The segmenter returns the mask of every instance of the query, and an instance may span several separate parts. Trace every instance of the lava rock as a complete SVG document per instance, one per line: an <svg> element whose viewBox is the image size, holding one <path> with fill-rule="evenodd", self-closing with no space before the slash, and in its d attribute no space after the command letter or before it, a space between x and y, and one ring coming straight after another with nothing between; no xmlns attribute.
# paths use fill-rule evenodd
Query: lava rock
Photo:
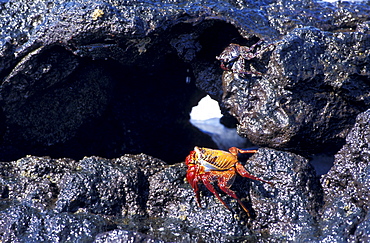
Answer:
<svg viewBox="0 0 370 243"><path fill-rule="evenodd" d="M149 180L151 185L148 199L149 213L152 217L161 217L178 221L175 227L171 225L166 225L164 235L170 235L176 232L182 236L173 241L181 241L186 234L183 232L196 233L197 238L189 236L190 241L202 239L209 242L244 240L253 240L263 238L293 241L298 241L302 239L315 239L317 218L317 212L322 202L319 182L315 175L315 171L310 165L308 160L295 154L268 149L260 149L257 154L250 158L246 163L245 167L252 174L275 183L273 187L261 182L238 177L232 189L236 191L240 198L244 198L253 217L249 219L236 201L229 197L223 196L224 200L231 206L232 212L225 208L205 187L201 187L203 195L201 199L203 208L197 206L193 193L188 186L183 184L184 171L175 165L156 174Z"/></svg>
<svg viewBox="0 0 370 243"><path fill-rule="evenodd" d="M196 204L193 190L185 180L186 167L184 163L169 166L162 161L146 155L127 155L112 160L95 157L87 157L79 161L30 156L17 161L0 163L2 173L0 179L0 216L1 228L0 241L32 241L61 242L66 240L97 241L105 241L115 238L122 240L127 238L169 242L190 242L203 240L207 242L231 242L237 240L249 240L261 237L279 239L282 234L289 240L311 238L316 231L314 225L316 218L317 206L320 202L320 194L316 187L315 173L306 159L295 154L268 149L261 149L246 162L246 167L252 174L275 183L274 187L264 183L243 178L239 176L232 187L246 203L252 214L250 219L237 202L228 196L221 194L225 201L230 205L231 211L224 207L205 187L201 186L203 207L199 208Z"/></svg>
<svg viewBox="0 0 370 243"><path fill-rule="evenodd" d="M299 40L317 40L322 38L310 39L291 32L297 27L312 26L327 31L336 31L334 39L344 37L338 43L334 40L318 45L329 45L339 57L329 56L349 65L335 65L352 75L349 79L349 96L361 98L362 94L351 81L356 80L361 83L367 74L365 55L356 60L352 60L353 52L363 53L360 48L367 48L366 38L355 34L367 31L367 17L370 11L366 4L339 3L335 5L327 3L310 1L213 1L125 1L121 0L105 1L60 0L51 2L10 0L0 2L2 17L0 21L0 77L2 81L0 88L0 159L4 161L16 160L29 154L80 159L86 156L97 155L108 158L115 158L127 153L146 153L171 163L180 162L194 145L217 147L213 141L189 123L189 112L206 93L220 102L223 113L228 113L222 100L223 91L221 78L222 72L215 58L231 42L249 46L261 39L272 41L283 38L285 42L281 51L292 49L288 54L300 55L307 50L300 50ZM261 144L281 148L290 138L289 132L295 134L296 128L284 131L269 143L265 134L270 128L260 124ZM301 65L312 65L309 61L291 59L287 57L275 60L284 62L268 69L275 78L283 79L292 75L282 70L287 62L304 61ZM334 43L355 46L348 59L346 49L342 50ZM341 68L357 64L362 71L357 74L350 68ZM353 109L346 113L350 121L358 111ZM274 76L271 69L277 69L282 72ZM342 32L358 28L356 32L349 33ZM284 123L286 118L283 113L280 117ZM341 109L351 108L344 103ZM258 67L266 68L263 61ZM335 132L328 135L328 139L334 136ZM340 102L340 98L328 97ZM310 104L299 108L311 108ZM239 133L245 135L245 127ZM309 134L310 129L302 129Z"/></svg>
<svg viewBox="0 0 370 243"><path fill-rule="evenodd" d="M255 184L250 192L251 203L256 215L255 219L250 221L251 225L251 229L258 237L267 237L271 240L281 241L282 240L297 242L311 240L315 240L317 231L318 211L322 203L322 193L319 181L315 175L315 171L307 159L296 154L269 149L259 149L257 154L248 160L245 167L254 175L261 175L268 180L274 182L274 188L270 188L257 182L252 182Z"/></svg>
<svg viewBox="0 0 370 243"><path fill-rule="evenodd" d="M1 202L0 223L0 239L4 242L70 242L93 241L95 236L100 232L114 228L113 224L101 216L81 213L76 214L66 213L57 214L47 211L42 212L34 208L23 205L7 205Z"/></svg>
<svg viewBox="0 0 370 243"><path fill-rule="evenodd" d="M69 159L61 159L57 160L44 157L37 157L31 156L12 162L0 162L1 170L0 184L1 206L1 240L5 242L9 241L46 242L83 241L92 241L95 235L118 226L107 218L114 216L118 218L129 215L140 215L145 214L145 207L148 184L146 179L165 165L162 161L143 155L127 155L112 161L95 157L89 157L77 162Z"/></svg>
<svg viewBox="0 0 370 243"><path fill-rule="evenodd" d="M322 210L322 214L320 224L322 242L345 241L352 241L365 242L369 240L370 231L369 227L370 181L370 109L358 115L356 123L348 135L346 140L346 144L335 156L334 165L327 174L322 177L321 181L325 197L325 205Z"/></svg>
<svg viewBox="0 0 370 243"><path fill-rule="evenodd" d="M232 188L244 202L251 213L250 219L237 202L221 192L222 197L230 207L231 211L225 208L204 186L200 185L202 208L197 206L193 190L185 180L186 168L184 163L169 166L162 161L146 155L127 155L112 160L95 157L87 157L79 161L30 156L17 161L0 163L1 169L0 185L1 205L0 215L1 241L35 241L58 242L69 240L107 241L111 240L138 239L153 242L186 242L202 240L206 242L232 242L236 240L297 241L309 240L326 242L339 239L366 240L368 235L368 173L369 149L368 132L370 110L359 115L356 124L347 138L347 143L336 156L335 164L329 173L322 178L321 184L308 160L296 154L264 148L259 149L257 153L248 159L241 157L242 162L251 174L272 182L274 186L238 176Z"/></svg>
<svg viewBox="0 0 370 243"><path fill-rule="evenodd" d="M132 240L155 242L174 242L297 241L368 240L369 231L368 194L368 143L369 99L369 7L367 3L328 3L312 1L216 1L212 0L198 1L136 1L114 0L109 1L59 0L53 2L17 0L0 1L0 107L0 162L0 175L0 242L42 242ZM223 113L231 113L239 122L239 134L250 138L255 144L298 151L340 148L347 138L347 143L337 155L335 165L320 184L308 160L295 153L264 148L246 162L246 167L252 174L275 183L275 187L238 177L232 187L244 201L253 215L249 219L234 199L221 194L232 210L227 210L205 187L201 186L203 208L197 207L191 187L184 180L186 169L182 161L194 145L216 147L211 139L190 124L189 115L192 108L206 93L219 102ZM245 63L246 72L222 71L216 58L231 42L248 47L261 40L273 45L255 50L255 56ZM30 156L26 154L72 158L64 159Z"/></svg>
<svg viewBox="0 0 370 243"><path fill-rule="evenodd" d="M157 239L141 233L124 230L115 230L104 233L98 234L93 242L98 243L102 243L107 242L105 243L116 242L135 242L156 243L163 243L166 241L159 240Z"/></svg>
<svg viewBox="0 0 370 243"><path fill-rule="evenodd" d="M282 39L264 48L251 60L245 60L247 69L249 64L262 74L248 75L239 70L224 71L223 80L223 86L224 90L223 99L225 106L239 121L238 133L243 136L247 136L254 144L277 148L287 148L297 151L319 152L321 148L339 148L344 144L345 138L355 121L356 116L370 106L370 85L365 81L369 79L370 61L368 51L370 43L370 36L368 32L335 33L325 32L315 28L309 27L294 30Z"/></svg>

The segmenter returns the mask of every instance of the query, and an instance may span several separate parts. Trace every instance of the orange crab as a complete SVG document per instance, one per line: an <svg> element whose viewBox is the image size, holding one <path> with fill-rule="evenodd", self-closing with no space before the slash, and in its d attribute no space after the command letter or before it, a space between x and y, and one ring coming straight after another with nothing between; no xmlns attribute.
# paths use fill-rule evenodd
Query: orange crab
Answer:
<svg viewBox="0 0 370 243"><path fill-rule="evenodd" d="M274 183L263 180L248 173L241 163L239 162L237 157L238 153L256 153L256 150L242 150L232 146L227 153L226 151L197 147L197 145L192 152L187 156L185 161L188 168L186 176L188 182L194 190L198 206L201 207L198 184L203 183L220 201L226 208L230 209L226 203L222 199L212 184L213 182L217 181L219 188L227 194L237 200L249 217L250 215L249 211L237 196L234 191L230 189L233 183L237 173L244 177L264 182L272 185Z"/></svg>

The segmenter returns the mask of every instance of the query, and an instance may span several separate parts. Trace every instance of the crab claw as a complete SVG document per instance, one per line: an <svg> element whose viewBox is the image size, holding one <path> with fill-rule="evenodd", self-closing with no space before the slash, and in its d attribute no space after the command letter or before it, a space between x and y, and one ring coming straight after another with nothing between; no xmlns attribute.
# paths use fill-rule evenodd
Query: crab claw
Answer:
<svg viewBox="0 0 370 243"><path fill-rule="evenodd" d="M186 178L188 182L191 186L193 189L196 196L197 203L199 207L201 207L200 198L200 194L198 185L200 181L199 180L199 165L196 164L196 160L197 147L194 148L196 151L191 151L189 155L186 157L185 162L188 167Z"/></svg>
<svg viewBox="0 0 370 243"><path fill-rule="evenodd" d="M190 164L194 164L195 157L196 153L196 151L191 151L187 157L186 157L185 161L186 165L190 166L188 165Z"/></svg>
<svg viewBox="0 0 370 243"><path fill-rule="evenodd" d="M200 194L198 185L199 183L198 171L199 171L198 165L191 164L188 168L186 176L186 178L189 183L193 189L194 192L196 196L196 200L199 207L203 207L201 205L200 198Z"/></svg>

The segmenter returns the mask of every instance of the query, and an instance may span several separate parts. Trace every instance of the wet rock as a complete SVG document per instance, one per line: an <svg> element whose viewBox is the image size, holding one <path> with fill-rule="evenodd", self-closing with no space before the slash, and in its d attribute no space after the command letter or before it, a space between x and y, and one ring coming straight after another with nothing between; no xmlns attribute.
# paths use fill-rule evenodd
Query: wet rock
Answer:
<svg viewBox="0 0 370 243"><path fill-rule="evenodd" d="M369 108L369 22L369 6L365 3L341 3L333 4L310 1L123 1L11 1L0 1L0 76L2 81L0 89L0 161L11 161L0 163L0 240L37 242L135 240L154 242L198 242L268 241L367 240L369 233L367 155L368 112L361 114L355 124L355 117ZM246 162L246 167L252 174L274 182L275 187L238 177L233 188L246 203L253 215L250 219L235 201L223 194L223 199L232 207L230 213L211 193L201 186L203 208L197 208L191 187L184 180L186 169L184 164L178 164L195 145L212 147L216 144L189 123L189 111L206 93L220 102L223 113L229 112L238 120L239 134L250 138L255 144L294 151L336 149L348 142L336 157L336 164L320 185L307 159L293 153L264 148ZM249 47L261 39L274 44L264 49L259 46L245 66L236 72L226 71L223 75L216 57L231 43ZM26 154L73 158L64 159L30 156ZM128 153L145 153L164 160L145 155L122 155ZM354 123L356 128L347 135ZM93 155L105 157L84 157Z"/></svg>
<svg viewBox="0 0 370 243"><path fill-rule="evenodd" d="M112 228L112 224L102 216L81 213L75 214L66 213L56 214L49 211L40 212L40 211L34 208L23 205L4 205L2 201L1 205L0 220L0 238L2 242L67 242L92 241L99 232L108 230Z"/></svg>
<svg viewBox="0 0 370 243"><path fill-rule="evenodd" d="M12 162L1 162L0 193L1 197L0 220L2 241L15 241L15 240L56 242L66 240L94 240L98 242L113 240L138 239L148 242L191 242L195 241L216 242L232 242L236 240L260 241L317 241L330 242L343 239L354 240L366 240L368 235L368 160L368 131L370 111L366 111L358 116L357 122L347 137L347 143L336 156L335 164L329 173L322 178L321 185L308 159L292 153L263 148L250 158L240 158L248 171L252 174L274 183L273 187L267 184L237 176L232 188L247 206L251 213L250 219L235 200L222 193L222 197L231 208L230 212L204 186L200 186L202 209L197 206L192 189L185 180L186 167L184 163L169 166L162 161L146 155L126 155L113 160L96 157L87 157L79 161L64 159L59 160L31 156Z"/></svg>
<svg viewBox="0 0 370 243"><path fill-rule="evenodd" d="M370 231L369 230L369 214L370 196L369 192L370 182L370 120L370 109L359 115L353 128L348 135L346 141L346 145L336 154L335 158L334 165L328 173L322 177L321 181L325 197L325 205L322 210L321 222L320 223L322 237L321 238L322 242L345 241L352 241L365 242L369 240Z"/></svg>
<svg viewBox="0 0 370 243"><path fill-rule="evenodd" d="M247 228L243 226L242 222L235 219L234 215L215 199L213 195L206 190L204 190L206 196L202 197L204 209L198 208L195 202L194 194L188 183L184 181L186 169L185 164L171 166L150 178L150 184L148 200L148 212L151 217L160 217L161 224L156 227L163 228L162 236L172 237L171 241L195 241L199 240L220 241L225 241L232 239L237 236L249 235Z"/></svg>
<svg viewBox="0 0 370 243"><path fill-rule="evenodd" d="M306 1L302 2L290 1L277 1L271 3L266 9L270 17L270 24L280 32L286 34L299 26L312 26L325 31L338 32L351 32L364 22L368 21L367 15L369 12L369 8L364 3L354 2L337 2L331 3L316 1Z"/></svg>
<svg viewBox="0 0 370 243"><path fill-rule="evenodd" d="M1 204L1 241L31 241L38 242L42 241L51 242L78 241L91 241L95 235L118 226L107 218L114 216L118 218L135 214L139 216L145 213L145 206L148 183L147 178L165 165L162 161L143 155L132 156L128 155L112 161L95 157L89 157L77 162L69 159L61 159L57 160L32 156L8 163L4 162L0 164L1 168L0 186Z"/></svg>
<svg viewBox="0 0 370 243"><path fill-rule="evenodd" d="M274 189L261 185L257 182L252 182L255 184L250 192L251 196L251 204L256 215L255 219L250 221L251 225L251 230L259 237L266 237L280 241L283 240L298 242L304 240L315 240L317 229L316 223L318 219L317 211L322 203L322 194L319 183L314 170L307 159L292 153L283 152L270 149L260 149L259 152L248 161L245 167L253 174L261 175L275 184Z"/></svg>
<svg viewBox="0 0 370 243"><path fill-rule="evenodd" d="M369 10L366 4L360 3L355 6L349 3L333 5L328 3L285 1L186 1L99 1L70 1L61 0L46 3L42 1L2 1L0 5L2 16L0 23L0 75L1 79L0 96L1 113L0 118L0 159L10 161L29 154L80 159L84 156L97 155L109 158L118 157L126 153L146 153L165 160L170 163L180 162L194 145L216 147L212 140L190 124L188 115L194 105L207 93L220 102L224 113L228 112L222 101L223 92L221 78L222 72L215 58L231 42L249 46L261 39L272 41L282 38L297 27L310 26L337 32L358 29L359 33L367 29L366 22ZM338 51L338 60L353 65L359 65L365 73L350 71L351 79L362 81L366 73L366 52L357 62L352 59L352 54L345 60L342 55L348 56L346 50ZM285 49L292 49L292 55L305 53L306 49L296 51L301 47L295 40L312 40L295 33L286 38ZM343 45L358 43L354 50L360 53L367 39L354 34L343 34ZM284 133L295 133L295 129L275 134L283 143L291 136ZM281 147L279 141L268 143L266 137L259 144ZM281 68L276 78L285 78L287 73L279 66L268 70ZM289 62L293 60L275 57L277 61ZM283 114L279 116L284 124L286 118ZM266 68L263 61L259 66L262 70ZM352 110L348 112L351 116L359 111ZM270 130L262 124L259 129ZM245 135L244 127L239 133ZM337 45L329 44L335 49ZM312 65L306 61L304 65ZM324 41L323 45L330 45Z"/></svg>
<svg viewBox="0 0 370 243"><path fill-rule="evenodd" d="M232 208L232 212L226 209L205 187L201 187L203 195L201 199L204 208L197 207L193 193L186 184L184 185L182 181L184 170L179 171L180 167L172 166L150 178L150 190L148 201L150 215L173 219L179 221L176 225L183 225L179 228L167 227L166 235L177 232L183 236L185 232L196 234L197 239L203 239L207 242L242 240L254 240L260 238L296 241L303 239L314 239L317 232L316 224L317 216L317 211L322 201L319 184L314 171L307 159L294 154L268 149L260 149L258 153L246 162L245 166L252 174L275 183L274 187L260 182L238 177L232 189L236 191L239 197L243 198L252 214L252 218L248 218L236 201L222 193L224 199ZM180 237L175 241L181 241Z"/></svg>
<svg viewBox="0 0 370 243"><path fill-rule="evenodd" d="M2 241L34 241L57 242L68 240L108 241L112 239L139 239L151 242L184 242L204 240L206 242L231 242L236 240L295 241L302 241L306 240L328 242L339 241L343 239L364 241L368 240L369 204L368 181L369 143L368 138L370 110L358 115L356 124L347 137L347 143L335 157L335 164L328 174L323 176L320 184L308 160L296 154L270 149L259 149L258 153L246 160L240 159L250 173L266 180L274 182L274 188L267 184L238 176L232 188L244 201L253 216L248 218L237 202L224 194L220 194L230 207L231 211L225 208L205 187L201 186L202 209L197 206L192 189L185 180L186 167L184 163L169 166L157 159L144 155L127 155L112 160L95 157L87 157L79 161L64 159L59 160L31 156L12 162L1 162L0 193L1 197L0 218L1 232L0 236Z"/></svg>
<svg viewBox="0 0 370 243"><path fill-rule="evenodd" d="M75 161L68 159L53 160L49 158L27 157L10 163L0 163L1 169L1 191L2 199L13 200L21 202L22 204L42 211L52 207L59 192L58 184L65 173L74 169L76 165Z"/></svg>
<svg viewBox="0 0 370 243"><path fill-rule="evenodd" d="M249 240L261 237L279 239L282 234L289 240L294 240L312 237L315 232L316 208L320 201L313 170L306 159L294 154L268 149L260 149L258 153L246 161L246 167L252 174L274 182L275 188L260 182L238 177L232 188L245 202L252 213L252 218L248 218L238 203L228 196L221 194L232 210L226 208L203 186L201 187L203 208L199 208L196 204L193 190L185 180L186 168L184 163L169 166L157 159L146 155L127 155L112 160L95 157L87 157L79 161L30 156L13 162L2 162L0 184L1 205L0 212L1 232L0 237L1 241L33 241L60 242L66 240L106 241L114 238L122 240L127 239L139 239L157 242L190 242L202 240L208 242L231 242L237 240Z"/></svg>
<svg viewBox="0 0 370 243"><path fill-rule="evenodd" d="M337 33L324 32L318 29L309 27L295 30L271 46L261 47L261 51L255 57L245 64L245 70L235 68L223 74L223 101L229 112L239 120L238 133L243 136L247 136L254 144L278 148L288 148L298 151L318 151L324 146L326 150L340 147L344 142L346 135L355 122L356 116L370 105L369 93L370 87L366 81L369 77L370 64L367 52L370 44L369 34L365 32ZM251 74L247 73L253 69ZM253 70L257 70L260 74Z"/></svg>
<svg viewBox="0 0 370 243"><path fill-rule="evenodd" d="M66 211L69 212L75 212L83 208L95 214L113 215L118 216L137 215L141 215L145 214L145 206L147 195L148 177L157 170L165 165L163 162L144 156L125 157L112 161L93 157L82 160L78 165L79 172L67 173L61 178L60 195L55 203L55 211L60 212ZM140 167L151 166L144 172Z"/></svg>
<svg viewBox="0 0 370 243"><path fill-rule="evenodd" d="M97 235L94 241L94 242L99 243L107 242L105 243L114 242L135 242L156 243L163 243L164 241L159 240L146 235L141 233L123 230L115 230Z"/></svg>

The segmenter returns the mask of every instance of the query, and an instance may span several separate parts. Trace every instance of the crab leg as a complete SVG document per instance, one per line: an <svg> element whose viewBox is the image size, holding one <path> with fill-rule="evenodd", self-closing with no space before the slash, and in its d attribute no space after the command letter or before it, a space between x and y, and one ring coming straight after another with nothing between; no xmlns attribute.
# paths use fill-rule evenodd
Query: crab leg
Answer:
<svg viewBox="0 0 370 243"><path fill-rule="evenodd" d="M248 215L249 218L250 216L250 215L249 211L238 197L234 191L230 189L231 185L232 185L235 178L235 173L234 173L231 171L224 174L223 177L219 177L218 180L218 184L220 189L230 196L237 200L237 201Z"/></svg>
<svg viewBox="0 0 370 243"><path fill-rule="evenodd" d="M204 184L210 192L211 191L219 200L227 209L232 210L229 207L223 200L215 189L213 185L209 182L212 181L212 177L214 177L215 173L217 176L217 172L215 171L214 171L207 174L203 174L201 178Z"/></svg>
<svg viewBox="0 0 370 243"><path fill-rule="evenodd" d="M203 183L206 187L227 209L231 210L221 197L215 187L216 181L220 190L237 200L237 201L249 217L250 216L250 212L232 189L231 191L231 187L237 174L250 179L264 182L273 185L273 183L264 180L250 174L239 161L237 157L239 153L256 153L258 150L243 150L235 147L231 147L228 152L220 150L204 148L196 146L192 152L186 157L185 162L188 167L186 178L194 191L197 203L199 207L203 207L201 205L200 193L198 184Z"/></svg>
<svg viewBox="0 0 370 243"><path fill-rule="evenodd" d="M196 183L193 188L195 195L197 203L200 208L202 208L201 203L200 196L200 192L198 186L198 184Z"/></svg>
<svg viewBox="0 0 370 243"><path fill-rule="evenodd" d="M258 151L256 150L243 150L235 147L231 147L230 149L229 147L229 152L235 156L239 155L237 154L240 153L255 153Z"/></svg>
<svg viewBox="0 0 370 243"><path fill-rule="evenodd" d="M257 177L252 175L246 171L246 169L242 165L238 163L237 165L236 163L236 169L239 174L244 177L254 180L261 181L267 183L271 185L273 185L273 183L272 182L266 181Z"/></svg>

